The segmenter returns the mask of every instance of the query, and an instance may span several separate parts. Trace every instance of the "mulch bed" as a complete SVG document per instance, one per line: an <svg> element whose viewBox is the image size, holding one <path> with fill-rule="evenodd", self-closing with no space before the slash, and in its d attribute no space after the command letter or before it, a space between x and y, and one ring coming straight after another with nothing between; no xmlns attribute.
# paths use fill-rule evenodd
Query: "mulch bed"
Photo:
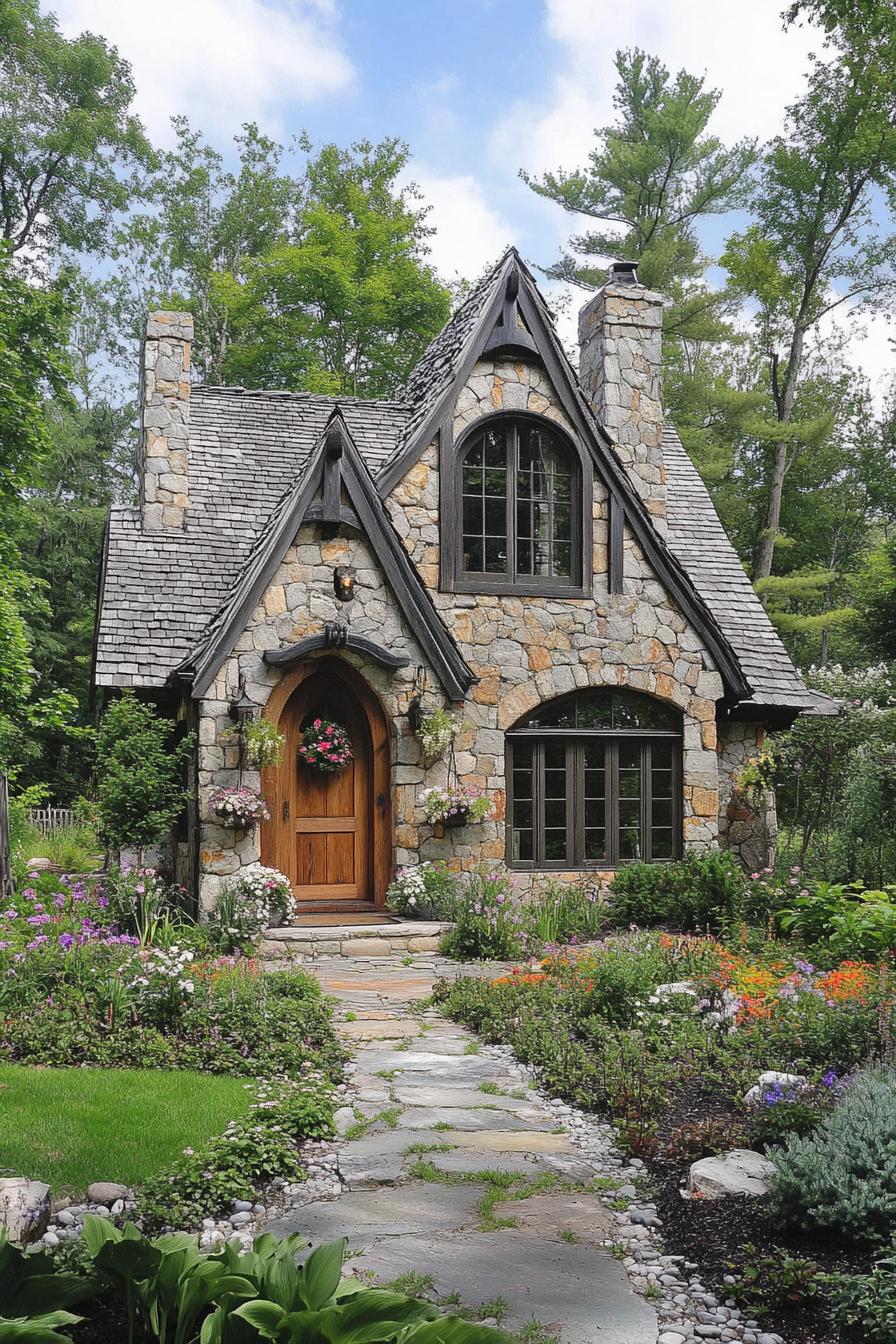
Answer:
<svg viewBox="0 0 896 1344"><path fill-rule="evenodd" d="M732 1198L709 1201L682 1200L680 1191L693 1158L656 1156L646 1160L654 1183L658 1213L663 1222L663 1237L668 1253L680 1254L699 1266L702 1280L724 1303L731 1290L723 1281L726 1274L737 1275L752 1259L784 1251L790 1255L813 1260L822 1272L869 1273L875 1255L871 1249L783 1230L764 1210L763 1201ZM788 1344L839 1344L839 1332L822 1302L817 1307L801 1304L790 1311L774 1304L756 1316L762 1330L780 1334ZM670 1096L669 1105L660 1119L656 1137L659 1151L666 1146L674 1129L710 1118L721 1123L742 1121L743 1115L716 1094L705 1092L692 1082ZM745 1245L755 1246L755 1252L745 1253Z"/></svg>

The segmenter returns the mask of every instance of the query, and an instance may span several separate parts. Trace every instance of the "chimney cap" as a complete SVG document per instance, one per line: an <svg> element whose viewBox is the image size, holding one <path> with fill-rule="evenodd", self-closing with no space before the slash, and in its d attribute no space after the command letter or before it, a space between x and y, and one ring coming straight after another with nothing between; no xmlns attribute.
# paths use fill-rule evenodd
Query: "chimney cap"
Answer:
<svg viewBox="0 0 896 1344"><path fill-rule="evenodd" d="M637 262L617 260L611 264L609 271L610 282L619 285L633 286L638 284Z"/></svg>

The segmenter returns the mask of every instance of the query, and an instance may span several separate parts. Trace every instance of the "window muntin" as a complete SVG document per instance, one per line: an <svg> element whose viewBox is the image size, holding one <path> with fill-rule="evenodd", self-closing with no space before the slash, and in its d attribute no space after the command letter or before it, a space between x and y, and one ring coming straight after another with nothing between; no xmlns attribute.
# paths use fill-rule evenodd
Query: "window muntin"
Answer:
<svg viewBox="0 0 896 1344"><path fill-rule="evenodd" d="M509 791L507 859L512 866L553 869L606 868L637 860L667 861L678 856L681 848L681 717L675 709L649 697L623 690L577 692L541 707L515 727L507 736L507 764Z"/></svg>
<svg viewBox="0 0 896 1344"><path fill-rule="evenodd" d="M572 586L575 569L581 565L580 472L572 452L561 436L545 425L523 420L501 419L480 430L462 455L460 469L460 576L470 582L479 576L486 580L505 581L510 585L547 583Z"/></svg>

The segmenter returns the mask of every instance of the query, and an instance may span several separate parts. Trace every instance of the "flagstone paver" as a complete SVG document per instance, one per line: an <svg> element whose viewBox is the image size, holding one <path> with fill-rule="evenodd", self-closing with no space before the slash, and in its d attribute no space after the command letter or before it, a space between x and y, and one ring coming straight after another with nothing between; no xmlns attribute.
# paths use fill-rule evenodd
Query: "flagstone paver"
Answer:
<svg viewBox="0 0 896 1344"><path fill-rule="evenodd" d="M350 959L339 957L304 964L338 1002L339 1029L354 1051L349 1091L340 1115L339 1169L345 1193L337 1199L295 1205L269 1227L276 1232L299 1231L315 1244L345 1235L356 1256L350 1266L385 1283L411 1271L430 1276L439 1295L457 1294L470 1309L506 1298L505 1327L518 1330L535 1319L566 1344L655 1344L658 1326L654 1307L633 1292L624 1268L608 1251L615 1223L598 1195L587 1187L599 1169L575 1146L537 1094L526 1094L524 1071L476 1042L470 1033L422 1006L438 976L497 975L496 966L466 966L429 956L408 967L402 958ZM495 1182L512 1182L495 1206ZM539 1193L516 1199L536 1183Z"/></svg>

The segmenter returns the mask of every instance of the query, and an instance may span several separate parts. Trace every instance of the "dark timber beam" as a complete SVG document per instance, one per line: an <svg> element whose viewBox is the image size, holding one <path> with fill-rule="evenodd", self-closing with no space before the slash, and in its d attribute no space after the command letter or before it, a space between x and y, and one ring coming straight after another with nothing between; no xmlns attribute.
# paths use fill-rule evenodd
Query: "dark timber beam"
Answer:
<svg viewBox="0 0 896 1344"><path fill-rule="evenodd" d="M366 637L349 632L346 627L334 623L327 625L324 631L304 638L289 646L280 649L264 651L263 661L270 666L281 666L299 661L311 654L326 649L343 649L365 655L387 669L396 670L408 666L411 660L408 655L393 653Z"/></svg>

